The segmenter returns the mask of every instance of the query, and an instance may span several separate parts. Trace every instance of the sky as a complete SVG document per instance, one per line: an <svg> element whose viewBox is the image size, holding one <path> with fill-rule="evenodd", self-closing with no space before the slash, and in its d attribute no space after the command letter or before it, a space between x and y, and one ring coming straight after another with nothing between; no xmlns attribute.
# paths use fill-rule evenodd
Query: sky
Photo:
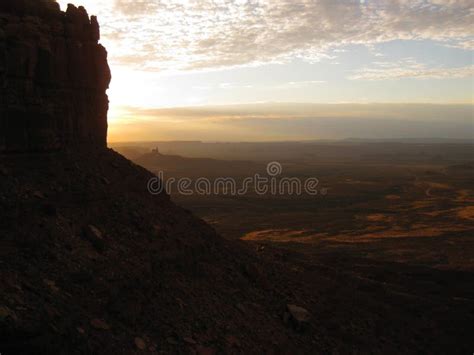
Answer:
<svg viewBox="0 0 474 355"><path fill-rule="evenodd" d="M170 140L255 141L309 139L427 137L474 138L474 2L470 0L264 0L74 0L75 6L84 5L90 14L98 16L102 34L101 43L107 48L113 77L110 89L109 141ZM64 10L69 1L58 0Z"/></svg>

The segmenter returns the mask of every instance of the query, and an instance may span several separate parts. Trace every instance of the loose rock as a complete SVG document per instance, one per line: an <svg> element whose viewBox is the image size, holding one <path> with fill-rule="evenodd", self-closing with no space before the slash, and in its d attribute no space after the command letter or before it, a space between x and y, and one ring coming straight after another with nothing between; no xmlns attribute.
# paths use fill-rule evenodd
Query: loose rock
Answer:
<svg viewBox="0 0 474 355"><path fill-rule="evenodd" d="M189 344L193 345L197 344L196 342L193 338L189 337L185 337L184 339L183 337L183 341Z"/></svg>
<svg viewBox="0 0 474 355"><path fill-rule="evenodd" d="M93 328L101 330L109 330L110 328L110 327L104 320L100 319L92 319L90 323Z"/></svg>
<svg viewBox="0 0 474 355"><path fill-rule="evenodd" d="M89 225L83 228L83 235L86 240L88 240L97 251L102 252L105 250L105 241L104 243L102 232L96 227L92 225Z"/></svg>
<svg viewBox="0 0 474 355"><path fill-rule="evenodd" d="M226 337L226 340L229 346L234 347L240 347L240 343L238 339L234 336L232 335L230 335Z"/></svg>
<svg viewBox="0 0 474 355"><path fill-rule="evenodd" d="M305 309L301 307L292 304L288 304L287 309L284 316L285 323L290 323L298 330L304 330L308 326L310 318L310 313Z"/></svg>
<svg viewBox="0 0 474 355"><path fill-rule="evenodd" d="M45 198L44 194L40 191L35 191L33 194L34 197L39 199L43 199Z"/></svg>
<svg viewBox="0 0 474 355"><path fill-rule="evenodd" d="M146 345L145 341L141 338L139 337L135 337L134 342L137 348L141 350L145 350L146 349Z"/></svg>

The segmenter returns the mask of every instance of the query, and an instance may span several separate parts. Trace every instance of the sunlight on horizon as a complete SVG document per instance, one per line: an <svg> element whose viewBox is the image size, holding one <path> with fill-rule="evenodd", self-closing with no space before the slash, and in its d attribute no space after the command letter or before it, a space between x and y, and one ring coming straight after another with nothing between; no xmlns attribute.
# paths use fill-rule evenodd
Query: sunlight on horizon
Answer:
<svg viewBox="0 0 474 355"><path fill-rule="evenodd" d="M387 0L339 3L317 2L305 3L300 6L290 0L249 2L245 1L219 6L210 1L194 2L172 0L135 2L123 0L79 0L76 4L85 6L90 15L97 15L101 28L101 43L107 48L113 79L108 93L110 101L110 140L117 140L128 135L148 136L150 132L168 132L170 139L209 137L209 132L215 132L217 139L234 139L232 132L244 130L228 122L228 133L207 122L183 121L183 117L141 116L141 111L152 109L262 103L385 103L474 104L474 30L472 26L474 14L462 0L443 3L434 0L429 8L419 1L395 3ZM278 125L278 113L273 113L275 128L270 125L261 132L261 138L280 136ZM180 124L194 127L194 133L178 128ZM60 0L61 7L64 11L70 1ZM320 136L319 132L312 131L308 122L307 133ZM249 124L246 134L253 136L253 126ZM459 129L459 135L465 135L466 125ZM148 128L133 127L145 123ZM380 119L391 116L387 111Z"/></svg>

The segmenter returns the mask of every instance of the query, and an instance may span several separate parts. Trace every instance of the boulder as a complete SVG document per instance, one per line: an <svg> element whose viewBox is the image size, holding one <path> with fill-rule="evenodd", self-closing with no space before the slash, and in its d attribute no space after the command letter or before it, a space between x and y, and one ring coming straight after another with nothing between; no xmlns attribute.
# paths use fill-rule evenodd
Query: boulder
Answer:
<svg viewBox="0 0 474 355"><path fill-rule="evenodd" d="M102 330L110 330L110 327L107 322L102 319L94 319L90 321L91 326L95 329Z"/></svg>
<svg viewBox="0 0 474 355"><path fill-rule="evenodd" d="M307 328L309 324L310 318L310 314L305 308L291 304L287 304L286 311L284 315L284 320L287 324L291 324L295 329L301 331Z"/></svg>
<svg viewBox="0 0 474 355"><path fill-rule="evenodd" d="M105 244L102 233L98 228L92 225L89 225L83 228L83 237L91 243L91 244L97 251L102 252L105 250Z"/></svg>
<svg viewBox="0 0 474 355"><path fill-rule="evenodd" d="M141 338L139 337L135 337L134 340L135 346L140 350L144 350L146 349L146 345L145 341Z"/></svg>

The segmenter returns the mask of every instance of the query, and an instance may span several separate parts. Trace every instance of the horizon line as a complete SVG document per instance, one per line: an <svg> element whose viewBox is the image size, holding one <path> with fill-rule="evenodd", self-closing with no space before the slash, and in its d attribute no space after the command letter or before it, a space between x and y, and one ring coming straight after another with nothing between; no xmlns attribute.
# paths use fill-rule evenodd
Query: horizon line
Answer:
<svg viewBox="0 0 474 355"><path fill-rule="evenodd" d="M346 138L338 138L330 139L320 138L296 140L273 140L237 141L221 140L223 141L215 140L151 140L129 141L107 141L107 144L118 144L159 143L191 143L214 144L231 144L240 143L244 144L253 143L300 143L335 142L365 142L395 142L405 143L402 141L438 141L459 142L465 144L474 144L473 140L466 138L425 137L414 137L382 138L363 138L350 137Z"/></svg>

